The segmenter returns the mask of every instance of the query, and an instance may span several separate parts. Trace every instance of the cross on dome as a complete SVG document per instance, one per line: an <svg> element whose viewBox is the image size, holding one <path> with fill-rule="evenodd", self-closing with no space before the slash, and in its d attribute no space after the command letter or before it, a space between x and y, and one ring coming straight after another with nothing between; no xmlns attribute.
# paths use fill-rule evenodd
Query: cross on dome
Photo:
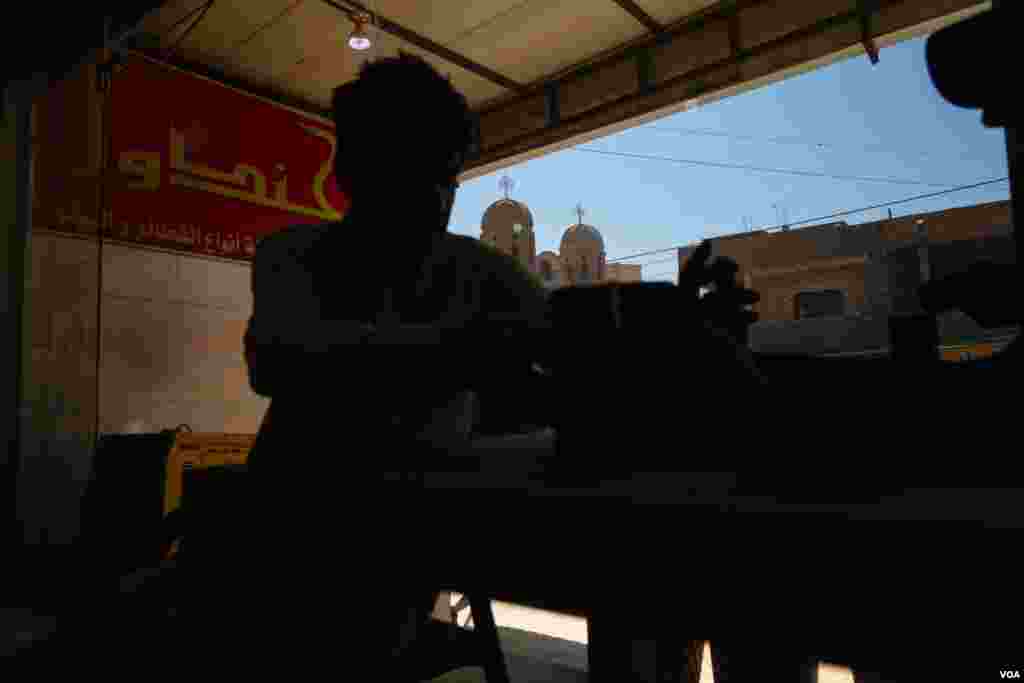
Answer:
<svg viewBox="0 0 1024 683"><path fill-rule="evenodd" d="M510 193L514 187L515 183L509 176L505 175L500 179L499 183L499 187L504 193L506 199L508 199Z"/></svg>

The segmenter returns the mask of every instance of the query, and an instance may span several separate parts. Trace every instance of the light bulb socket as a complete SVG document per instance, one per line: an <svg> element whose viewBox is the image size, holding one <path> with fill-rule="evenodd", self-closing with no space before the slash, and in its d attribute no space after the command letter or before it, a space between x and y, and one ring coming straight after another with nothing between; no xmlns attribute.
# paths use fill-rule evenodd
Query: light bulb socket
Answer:
<svg viewBox="0 0 1024 683"><path fill-rule="evenodd" d="M366 28L370 24L372 20L370 15L365 13L356 13L350 16L355 25L353 30L348 39L348 44L350 48L361 51L370 48L372 43Z"/></svg>

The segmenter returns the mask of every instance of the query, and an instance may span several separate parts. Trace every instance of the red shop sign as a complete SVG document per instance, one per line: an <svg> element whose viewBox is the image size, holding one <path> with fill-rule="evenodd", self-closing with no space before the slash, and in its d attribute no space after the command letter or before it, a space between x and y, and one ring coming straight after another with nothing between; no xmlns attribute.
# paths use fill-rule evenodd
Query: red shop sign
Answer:
<svg viewBox="0 0 1024 683"><path fill-rule="evenodd" d="M116 239L230 258L251 259L259 238L292 225L340 220L348 202L335 185L333 167L336 144L333 125L327 120L278 105L186 72L133 55L115 77L111 95L111 156L118 180L109 188L105 227L107 234Z"/></svg>

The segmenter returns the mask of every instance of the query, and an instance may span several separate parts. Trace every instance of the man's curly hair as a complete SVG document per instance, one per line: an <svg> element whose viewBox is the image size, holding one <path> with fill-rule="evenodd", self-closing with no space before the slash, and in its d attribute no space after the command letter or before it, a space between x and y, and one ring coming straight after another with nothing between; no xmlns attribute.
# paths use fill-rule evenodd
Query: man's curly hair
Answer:
<svg viewBox="0 0 1024 683"><path fill-rule="evenodd" d="M398 56L377 59L364 64L355 80L336 89L333 94L332 111L338 134L341 164L356 163L376 177L400 170L424 176L435 182L453 182L469 155L473 140L473 119L466 98L454 88L450 81L420 57L401 51Z"/></svg>

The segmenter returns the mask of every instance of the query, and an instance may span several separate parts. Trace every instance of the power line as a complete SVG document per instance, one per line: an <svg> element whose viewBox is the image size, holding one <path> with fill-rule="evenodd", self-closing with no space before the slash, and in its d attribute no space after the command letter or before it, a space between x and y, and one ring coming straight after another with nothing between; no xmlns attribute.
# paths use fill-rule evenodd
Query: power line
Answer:
<svg viewBox="0 0 1024 683"><path fill-rule="evenodd" d="M978 183L952 188L948 190L920 195L913 197L874 205L854 210L839 212L825 216L788 223L787 226L801 225L862 212L879 208L887 207L919 200L937 197L968 189L972 189L1009 181L1008 176L1004 178L980 182ZM785 226L776 226L776 228L767 228L766 230L778 229Z"/></svg>
<svg viewBox="0 0 1024 683"><path fill-rule="evenodd" d="M1009 177L999 178L973 184L960 186L939 192L930 193L841 212L819 217L790 223L785 226L776 226L762 229L758 232L766 232L796 225L801 225L859 213L866 211L932 198L966 190L1007 182ZM679 245L672 247L639 253L607 260L608 263L615 262L675 251L689 245Z"/></svg>
<svg viewBox="0 0 1024 683"><path fill-rule="evenodd" d="M580 147L574 147L574 151L613 156L700 166L799 176L804 177L816 177L857 182L868 182L907 185L915 185L945 188L951 188L953 185L894 178L841 175L818 172L747 165L733 164L648 155L607 151Z"/></svg>
<svg viewBox="0 0 1024 683"><path fill-rule="evenodd" d="M886 145L845 146L815 141L811 141L804 138L788 136L770 137L763 137L738 134L710 129L697 129L652 127L647 129L652 131L667 132L683 135L716 137L754 142L765 142L782 145L786 144L813 148L819 150L846 151L873 151L899 154L905 156L927 159L934 158L934 155L913 151L900 151Z"/></svg>
<svg viewBox="0 0 1024 683"><path fill-rule="evenodd" d="M170 26L164 33L165 36L169 36L172 32L199 12L204 10L207 3L202 4L204 5L198 5Z"/></svg>
<svg viewBox="0 0 1024 683"><path fill-rule="evenodd" d="M167 53L169 54L179 47L187 38L198 25L202 22L210 8L214 5L215 0L210 0L203 6L202 6L198 16L187 28L175 42L174 44L167 48Z"/></svg>
<svg viewBox="0 0 1024 683"><path fill-rule="evenodd" d="M672 258L665 258L659 259L655 261L646 261L637 265L656 265L659 263L671 263L677 259L674 255Z"/></svg>
<svg viewBox="0 0 1024 683"><path fill-rule="evenodd" d="M644 256L653 255L664 253L671 251L675 251L678 247L671 247L668 248L640 253L612 259L606 259L607 263L615 262L637 258Z"/></svg>

